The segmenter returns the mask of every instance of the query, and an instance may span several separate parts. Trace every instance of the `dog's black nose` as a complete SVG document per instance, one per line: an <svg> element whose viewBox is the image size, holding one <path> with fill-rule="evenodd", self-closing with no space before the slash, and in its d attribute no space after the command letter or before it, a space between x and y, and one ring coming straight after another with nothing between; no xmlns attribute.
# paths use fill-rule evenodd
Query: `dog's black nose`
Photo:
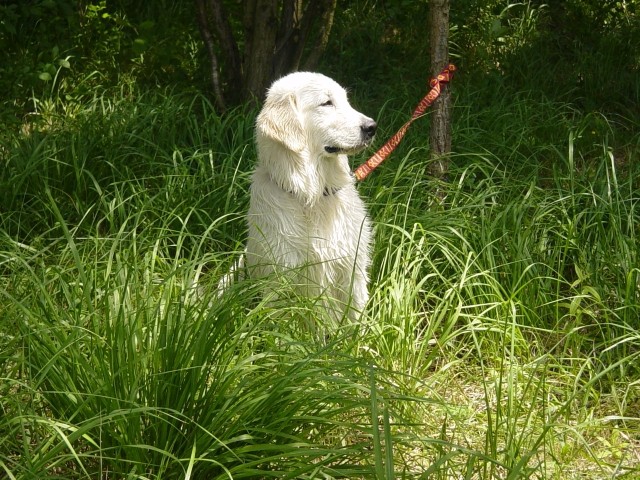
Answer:
<svg viewBox="0 0 640 480"><path fill-rule="evenodd" d="M361 125L361 130L363 134L363 137L367 139L372 139L375 134L377 128L377 124L374 120L368 119Z"/></svg>

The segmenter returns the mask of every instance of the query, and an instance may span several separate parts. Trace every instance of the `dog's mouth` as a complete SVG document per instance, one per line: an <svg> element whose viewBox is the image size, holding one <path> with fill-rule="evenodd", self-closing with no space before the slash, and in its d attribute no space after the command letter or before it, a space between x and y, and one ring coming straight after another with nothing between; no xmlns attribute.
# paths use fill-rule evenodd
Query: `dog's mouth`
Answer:
<svg viewBox="0 0 640 480"><path fill-rule="evenodd" d="M368 139L358 145L354 146L344 147L332 145L328 145L324 146L325 152L331 154L345 154L350 155L358 153L368 147L371 143L372 139Z"/></svg>
<svg viewBox="0 0 640 480"><path fill-rule="evenodd" d="M325 146L324 148L326 153L333 154L341 154L352 155L358 153L364 149L368 145L361 145L363 146L345 148L341 147L333 146Z"/></svg>

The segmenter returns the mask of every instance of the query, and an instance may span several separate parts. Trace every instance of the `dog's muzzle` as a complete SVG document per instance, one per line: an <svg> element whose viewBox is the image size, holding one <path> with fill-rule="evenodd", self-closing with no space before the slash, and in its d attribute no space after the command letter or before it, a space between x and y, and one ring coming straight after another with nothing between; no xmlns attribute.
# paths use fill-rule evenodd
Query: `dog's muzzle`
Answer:
<svg viewBox="0 0 640 480"><path fill-rule="evenodd" d="M369 145L375 135L377 128L377 123L373 120L368 118L360 125L361 137L362 141L360 145L356 147L349 147L327 146L324 147L325 151L330 154L341 153L355 152Z"/></svg>

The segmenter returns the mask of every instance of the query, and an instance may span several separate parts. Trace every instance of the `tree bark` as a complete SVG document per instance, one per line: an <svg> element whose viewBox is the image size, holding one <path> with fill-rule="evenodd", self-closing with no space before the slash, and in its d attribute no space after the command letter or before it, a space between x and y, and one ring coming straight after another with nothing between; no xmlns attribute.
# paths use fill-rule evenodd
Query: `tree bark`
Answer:
<svg viewBox="0 0 640 480"><path fill-rule="evenodd" d="M317 0L306 2L299 0L289 0L284 2L282 13L274 63L274 77L278 77L293 71L299 70L306 47L311 44L311 50L304 64L305 70L312 70L317 64L322 54L326 48L333 23L335 9L337 4L337 0Z"/></svg>
<svg viewBox="0 0 640 480"><path fill-rule="evenodd" d="M196 12L200 33L206 48L209 59L210 67L209 76L216 106L221 111L226 110L226 105L220 84L218 60L215 50L215 44L213 35L209 29L209 25L207 11L204 0L196 0Z"/></svg>
<svg viewBox="0 0 640 480"><path fill-rule="evenodd" d="M445 179L449 168L449 154L451 150L451 98L448 86L443 85L440 95L432 106L432 111L430 132L431 160L429 171L435 178ZM429 29L430 33L431 75L434 79L449 63L448 39L449 29L449 16L450 0L430 0L429 11Z"/></svg>
<svg viewBox="0 0 640 480"><path fill-rule="evenodd" d="M220 50L224 60L224 79L226 84L234 86L239 85L242 81L242 63L239 49L233 34L232 28L227 15L223 7L221 0L208 0L208 5L216 37L220 46ZM227 89L227 96L233 104L240 100L240 92L232 89Z"/></svg>
<svg viewBox="0 0 640 480"><path fill-rule="evenodd" d="M232 12L241 16L242 29L232 28L234 21L223 8L223 0L195 0L198 24L211 65L210 76L216 104L222 111L228 104L236 104L242 101L258 101L263 99L268 86L274 79L299 69L306 53L305 69L314 69L326 48L333 23L337 0L244 0L240 6L226 4ZM238 43L243 43L242 55ZM243 38L233 36L241 34Z"/></svg>
<svg viewBox="0 0 640 480"><path fill-rule="evenodd" d="M292 59L300 39L300 24L303 11L302 0L284 0L283 5L279 31L277 37L276 47L274 55L274 78L279 77L286 73L292 62Z"/></svg>
<svg viewBox="0 0 640 480"><path fill-rule="evenodd" d="M304 68L307 70L311 70L315 69L321 57L326 49L333 24L334 15L337 3L337 0L324 0L321 13L321 21L315 44L307 59L306 60Z"/></svg>
<svg viewBox="0 0 640 480"><path fill-rule="evenodd" d="M244 97L248 100L258 100L263 98L265 91L273 76L273 60L278 29L277 18L278 1L274 0L255 0L252 8L253 18L245 18L246 38L245 46Z"/></svg>

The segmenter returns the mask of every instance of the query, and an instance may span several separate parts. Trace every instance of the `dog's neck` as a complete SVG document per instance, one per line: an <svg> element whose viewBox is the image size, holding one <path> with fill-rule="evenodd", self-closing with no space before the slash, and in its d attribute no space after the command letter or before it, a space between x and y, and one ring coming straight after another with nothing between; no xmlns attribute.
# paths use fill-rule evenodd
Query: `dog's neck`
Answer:
<svg viewBox="0 0 640 480"><path fill-rule="evenodd" d="M323 198L334 196L354 181L350 171L346 155L328 154L324 152L314 155L307 151L297 153L275 145L271 145L259 152L259 162L256 169L262 169L268 176L273 183L286 192L294 196L307 205L312 205Z"/></svg>
<svg viewBox="0 0 640 480"><path fill-rule="evenodd" d="M322 192L323 197L327 197L335 195L342 190L343 187L327 187L325 186ZM269 176L270 180L276 185L287 193L293 196L296 196L296 193L292 190L288 189L282 185L270 175Z"/></svg>

